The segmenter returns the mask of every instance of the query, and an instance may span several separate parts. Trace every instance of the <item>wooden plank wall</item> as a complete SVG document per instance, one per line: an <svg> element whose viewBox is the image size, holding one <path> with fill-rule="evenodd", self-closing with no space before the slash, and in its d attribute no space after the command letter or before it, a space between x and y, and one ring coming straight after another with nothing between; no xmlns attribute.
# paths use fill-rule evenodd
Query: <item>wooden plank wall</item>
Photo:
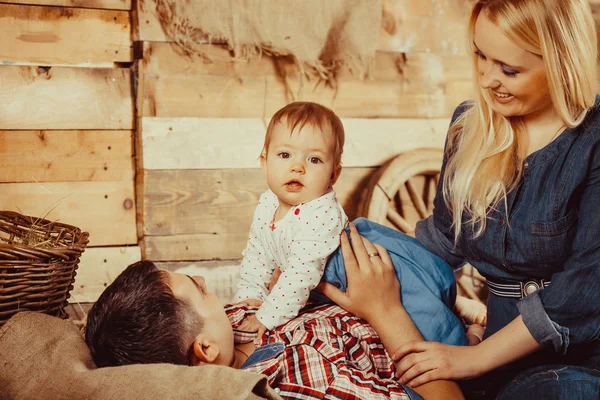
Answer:
<svg viewBox="0 0 600 400"><path fill-rule="evenodd" d="M463 100L471 97L471 68L466 40L466 22L473 0L383 0L383 20L377 46L376 62L370 78L363 81L342 69L335 90L312 76L303 77L290 60L265 57L244 62L234 61L225 46L205 44L205 51L216 62L208 63L195 56L184 55L165 35L156 16L154 0L0 0L0 207L74 224L90 232L90 247L83 256L71 299L92 302L126 265L142 258L157 261L162 268L207 274L226 300L231 294L232 282L259 194L267 188L257 162L269 116L292 100L313 100L331 107L342 118L347 132L343 174L335 187L350 217L357 217L362 191L378 168L397 154L421 147L441 148L452 110ZM596 17L600 15L600 0L590 0Z"/></svg>
<svg viewBox="0 0 600 400"><path fill-rule="evenodd" d="M356 217L362 191L377 168L400 152L422 147L442 147L449 118L454 108L471 94L470 63L462 42L465 35L464 24L469 8L468 2L384 1L384 23L377 47L376 62L370 79L361 80L344 69L339 76L335 91L312 76L303 79L294 63L264 57L245 62L234 61L224 46L206 44L204 50L215 62L209 64L198 57L185 55L164 35L154 11L155 5L152 0L143 0L136 9L138 24L134 24L134 36L140 43L141 56L138 62L138 154L138 227L143 255L150 259L168 262L210 259L239 259L245 243L254 208L260 194L267 188L257 160L260 151L268 118L278 109L293 100L317 101L331 107L342 119L347 132L343 172L335 188L350 217ZM447 29L438 36L444 36L444 47L431 38L430 29L446 24Z"/></svg>
<svg viewBox="0 0 600 400"><path fill-rule="evenodd" d="M71 301L94 301L102 289L127 263L142 259L136 232L134 138L133 50L131 32L131 0L12 0L0 2L0 146L0 208L75 225L90 233L90 243L81 260L74 289L71 293Z"/></svg>
<svg viewBox="0 0 600 400"><path fill-rule="evenodd" d="M155 13L153 0L140 0L135 10L134 37L139 43L137 110L138 124L138 171L137 176L138 232L144 257L163 262L159 265L171 268L199 265L192 260L231 259L230 267L237 263L245 243L254 208L260 194L267 187L257 161L268 119L276 110L293 100L317 101L331 107L343 120L347 133L343 173L335 188L350 218L357 217L361 193L377 169L396 154L420 147L442 147L451 111L462 101L472 97L470 51L467 45L466 24L473 0L383 0L383 19L377 47L376 63L370 79L362 81L347 71L341 71L336 91L314 78L302 80L297 68L285 60L274 60L268 57L246 62L234 62L225 47L206 44L204 50L216 62L207 63L197 57L182 54L163 32ZM236 268L198 268L197 272L219 279L229 280ZM590 0L596 9L599 0Z"/></svg>

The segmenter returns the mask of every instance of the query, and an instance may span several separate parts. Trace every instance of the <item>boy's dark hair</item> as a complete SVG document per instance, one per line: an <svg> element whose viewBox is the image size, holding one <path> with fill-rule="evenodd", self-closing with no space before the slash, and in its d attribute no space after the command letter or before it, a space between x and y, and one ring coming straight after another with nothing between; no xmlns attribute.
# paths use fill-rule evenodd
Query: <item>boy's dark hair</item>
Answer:
<svg viewBox="0 0 600 400"><path fill-rule="evenodd" d="M91 352L92 358L98 367L134 364L167 363L186 365L191 365L190 351L196 335L203 330L203 320L187 301L175 297L171 289L169 276L166 272L159 269L150 261L141 261L128 266L102 294L88 313L85 340Z"/></svg>

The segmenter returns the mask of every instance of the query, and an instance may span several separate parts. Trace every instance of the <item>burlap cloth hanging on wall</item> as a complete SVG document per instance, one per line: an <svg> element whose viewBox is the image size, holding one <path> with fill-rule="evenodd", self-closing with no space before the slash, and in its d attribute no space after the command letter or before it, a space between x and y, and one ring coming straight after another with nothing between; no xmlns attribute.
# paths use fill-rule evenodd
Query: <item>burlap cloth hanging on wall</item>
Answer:
<svg viewBox="0 0 600 400"><path fill-rule="evenodd" d="M235 57L245 58L265 52L269 54L292 56L301 68L312 67L325 79L333 78L339 66L346 66L361 78L367 74L373 61L381 22L381 0L141 0L141 7L149 7L158 17L166 34L188 52L203 55L201 43L227 43Z"/></svg>

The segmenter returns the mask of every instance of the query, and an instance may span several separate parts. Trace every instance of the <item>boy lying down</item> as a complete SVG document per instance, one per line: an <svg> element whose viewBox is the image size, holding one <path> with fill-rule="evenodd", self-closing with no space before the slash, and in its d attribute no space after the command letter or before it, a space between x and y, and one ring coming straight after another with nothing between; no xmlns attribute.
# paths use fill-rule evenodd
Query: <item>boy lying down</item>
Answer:
<svg viewBox="0 0 600 400"><path fill-rule="evenodd" d="M223 307L218 298L209 292L202 277L192 277L158 269L152 262L142 261L131 265L105 290L88 314L86 341L98 367L145 363L168 363L196 366L206 363L230 366L267 375L269 384L284 398L330 399L420 399L420 395L412 389L398 383L394 378L394 364L384 346L378 335L368 323L335 305L310 302L296 318L262 335L255 344L256 333L237 330L245 318L253 314L257 308L240 304ZM437 381L429 384L437 387L438 399L444 393L457 393L444 387L453 383ZM433 387L424 385L416 390L424 393ZM449 323L461 324L456 318ZM437 336L430 340L442 340Z"/></svg>

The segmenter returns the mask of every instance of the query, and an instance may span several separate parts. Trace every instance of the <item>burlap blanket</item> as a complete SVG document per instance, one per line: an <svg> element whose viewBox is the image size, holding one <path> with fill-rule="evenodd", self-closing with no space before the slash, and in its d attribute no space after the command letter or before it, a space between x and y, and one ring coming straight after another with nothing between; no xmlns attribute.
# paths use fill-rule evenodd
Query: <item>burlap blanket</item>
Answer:
<svg viewBox="0 0 600 400"><path fill-rule="evenodd" d="M202 47L199 43L213 42L227 43L236 58L264 52L276 55L292 56L301 68L308 65L318 71L323 79L331 79L342 64L363 77L373 63L381 21L382 9L381 0L171 0L140 0L140 6L156 14L167 36L190 52L202 55Z"/></svg>
<svg viewBox="0 0 600 400"><path fill-rule="evenodd" d="M78 329L70 322L39 313L23 312L12 317L0 330L0 399L85 399L89 400L114 399L274 399L280 398L267 384L263 375L217 366L186 367L168 364L136 365L97 369L93 363L88 349Z"/></svg>

